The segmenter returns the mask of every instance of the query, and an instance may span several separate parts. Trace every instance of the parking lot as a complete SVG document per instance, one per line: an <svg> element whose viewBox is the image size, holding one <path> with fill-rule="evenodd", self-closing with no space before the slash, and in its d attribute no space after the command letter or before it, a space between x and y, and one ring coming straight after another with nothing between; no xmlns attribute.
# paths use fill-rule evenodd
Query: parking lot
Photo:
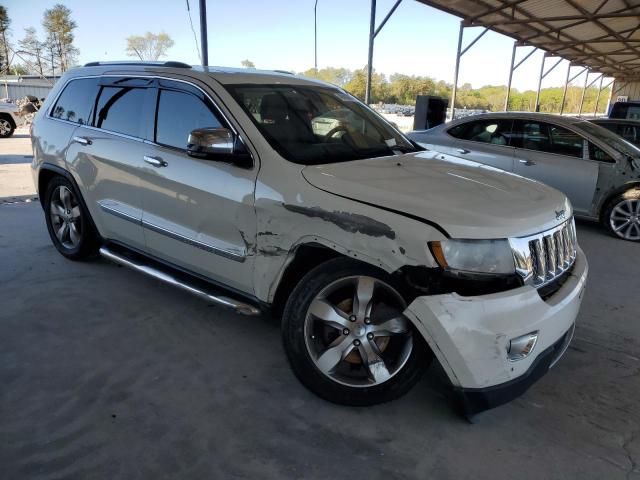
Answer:
<svg viewBox="0 0 640 480"><path fill-rule="evenodd" d="M640 336L638 282L640 267L639 245L610 238L595 224L579 222L578 238L590 261L590 277L574 340L563 360L519 400L480 415L472 425L452 412L442 374L434 366L408 395L395 402L369 408L352 408L328 404L303 388L290 371L280 341L278 319L237 316L156 281L102 260L83 263L69 262L57 253L49 240L39 203L0 204L0 478L360 478L494 478L515 475L519 478L578 478L609 479L640 478Z"/></svg>

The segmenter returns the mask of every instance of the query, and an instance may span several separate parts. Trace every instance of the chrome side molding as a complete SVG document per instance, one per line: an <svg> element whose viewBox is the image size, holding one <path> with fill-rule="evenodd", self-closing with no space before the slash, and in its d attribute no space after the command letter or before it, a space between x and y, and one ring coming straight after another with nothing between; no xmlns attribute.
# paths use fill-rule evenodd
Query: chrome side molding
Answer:
<svg viewBox="0 0 640 480"><path fill-rule="evenodd" d="M237 313L250 316L256 316L261 314L260 309L247 303L239 301L230 297L214 291L205 291L205 289L192 285L172 274L171 272L152 267L134 259L122 255L112 250L105 246L102 246L99 251L101 256L118 264L132 269L145 274L186 291L215 304L232 309Z"/></svg>

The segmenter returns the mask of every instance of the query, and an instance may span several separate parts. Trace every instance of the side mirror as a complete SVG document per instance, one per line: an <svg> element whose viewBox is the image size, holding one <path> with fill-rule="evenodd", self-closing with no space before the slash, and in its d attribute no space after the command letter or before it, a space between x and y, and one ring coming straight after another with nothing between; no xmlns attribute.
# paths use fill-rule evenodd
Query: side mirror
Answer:
<svg viewBox="0 0 640 480"><path fill-rule="evenodd" d="M213 159L220 156L232 155L234 152L234 135L229 129L223 128L202 128L191 131L188 138L187 153L191 156L206 159Z"/></svg>

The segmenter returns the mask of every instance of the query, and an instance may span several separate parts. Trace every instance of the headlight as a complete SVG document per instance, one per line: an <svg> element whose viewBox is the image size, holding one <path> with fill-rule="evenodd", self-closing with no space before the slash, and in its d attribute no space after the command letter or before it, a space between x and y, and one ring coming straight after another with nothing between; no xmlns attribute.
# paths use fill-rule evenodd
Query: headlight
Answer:
<svg viewBox="0 0 640 480"><path fill-rule="evenodd" d="M514 258L509 243L506 239L494 240L450 240L430 242L431 250L438 264L443 268L450 270L491 274L513 274L515 270Z"/></svg>

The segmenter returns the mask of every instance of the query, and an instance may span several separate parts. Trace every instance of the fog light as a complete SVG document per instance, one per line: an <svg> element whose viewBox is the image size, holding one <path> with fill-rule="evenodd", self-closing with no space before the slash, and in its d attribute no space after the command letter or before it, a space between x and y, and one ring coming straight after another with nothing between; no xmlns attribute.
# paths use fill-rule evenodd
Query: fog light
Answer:
<svg viewBox="0 0 640 480"><path fill-rule="evenodd" d="M536 344L539 332L535 331L510 340L509 346L507 350L509 361L518 361L527 357L533 350Z"/></svg>

